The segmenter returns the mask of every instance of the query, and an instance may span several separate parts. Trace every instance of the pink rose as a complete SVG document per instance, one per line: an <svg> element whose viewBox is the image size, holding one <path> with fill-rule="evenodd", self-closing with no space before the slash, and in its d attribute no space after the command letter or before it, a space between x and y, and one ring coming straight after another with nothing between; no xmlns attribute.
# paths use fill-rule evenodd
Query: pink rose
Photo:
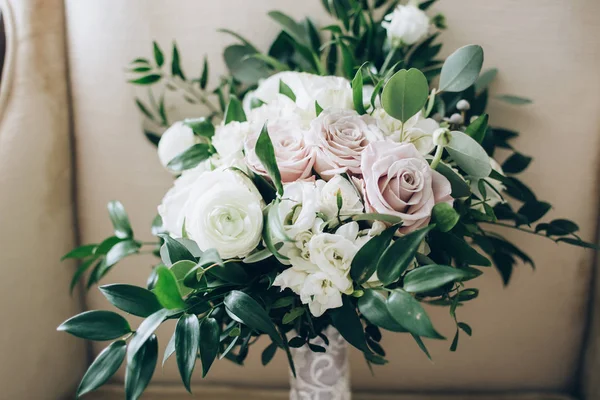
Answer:
<svg viewBox="0 0 600 400"><path fill-rule="evenodd" d="M366 114L362 116L352 110L329 109L322 112L316 119L311 122L311 128L309 132L309 141L317 147L314 169L323 179L328 180L337 174L347 172L357 175L361 173L361 155L364 149L373 141L383 140L383 136L374 119Z"/></svg>
<svg viewBox="0 0 600 400"><path fill-rule="evenodd" d="M314 149L305 143L305 139L306 131L302 129L298 123L290 121L277 120L268 124L269 136L273 144L276 161L281 175L281 179L283 183L293 182L311 177L314 163ZM248 136L244 144L245 152L245 160L250 169L258 174L266 176L267 172L256 154L255 149L256 143L260 132Z"/></svg>
<svg viewBox="0 0 600 400"><path fill-rule="evenodd" d="M428 224L434 205L441 202L453 203L453 199L450 195L451 189L449 181L437 171L431 169L427 161L411 143L403 143L377 142L369 145L363 152L361 167L364 181L363 185L366 208L370 212L395 215L403 219L403 224L399 231L401 233L408 233Z"/></svg>

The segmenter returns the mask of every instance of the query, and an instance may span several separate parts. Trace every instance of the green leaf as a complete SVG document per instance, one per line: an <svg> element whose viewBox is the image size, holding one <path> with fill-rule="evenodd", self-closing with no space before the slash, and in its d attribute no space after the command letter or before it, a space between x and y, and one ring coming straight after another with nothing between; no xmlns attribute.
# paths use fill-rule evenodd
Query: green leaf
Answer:
<svg viewBox="0 0 600 400"><path fill-rule="evenodd" d="M414 334L411 334L411 335L421 350L427 357L430 360L432 360L432 358L422 339L418 336Z"/></svg>
<svg viewBox="0 0 600 400"><path fill-rule="evenodd" d="M404 279L403 288L406 292L413 293L424 293L441 287L451 282L461 281L472 276L466 271L449 266L441 265L428 265L426 266L419 267L407 273Z"/></svg>
<svg viewBox="0 0 600 400"><path fill-rule="evenodd" d="M394 215L374 213L365 213L361 214L353 215L352 220L355 221L381 221L396 225L400 224L402 222L402 218Z"/></svg>
<svg viewBox="0 0 600 400"><path fill-rule="evenodd" d="M168 309L181 309L185 308L185 303L182 298L179 289L176 277L171 270L164 266L160 266L155 269L158 278L153 291L162 306Z"/></svg>
<svg viewBox="0 0 600 400"><path fill-rule="evenodd" d="M357 70L352 82L353 100L354 106L357 112L361 115L367 113L364 106L363 95L363 85L362 66Z"/></svg>
<svg viewBox="0 0 600 400"><path fill-rule="evenodd" d="M186 150L169 161L167 165L167 168L175 172L179 172L194 168L199 164L212 156L212 153L210 145L205 143L197 143Z"/></svg>
<svg viewBox="0 0 600 400"><path fill-rule="evenodd" d="M98 246L97 244L87 244L89 245L84 245L76 248L72 250L66 254L61 258L61 261L68 259L79 259L87 257L93 255Z"/></svg>
<svg viewBox="0 0 600 400"><path fill-rule="evenodd" d="M163 357L162 365L164 368L164 365L168 359L175 351L175 344L176 332L174 332L165 349Z"/></svg>
<svg viewBox="0 0 600 400"><path fill-rule="evenodd" d="M263 366L266 366L273 358L276 352L278 347L276 343L272 342L270 345L265 348L261 355L261 361Z"/></svg>
<svg viewBox="0 0 600 400"><path fill-rule="evenodd" d="M357 63L352 52L348 46L340 39L338 39L338 45L340 48L342 56L342 69L345 77L349 78L353 76L355 66Z"/></svg>
<svg viewBox="0 0 600 400"><path fill-rule="evenodd" d="M199 344L200 356L202 363L202 376L205 377L218 354L219 348L220 328L218 323L215 318L207 317L202 322L200 326L200 333Z"/></svg>
<svg viewBox="0 0 600 400"><path fill-rule="evenodd" d="M413 260L418 249L428 233L435 225L429 225L429 226L419 229L399 238L390 246L384 251L377 265L377 274L380 281L385 285L387 285L399 279L402 273L406 270Z"/></svg>
<svg viewBox="0 0 600 400"><path fill-rule="evenodd" d="M482 143L486 133L488 125L488 114L483 114L474 121L472 121L466 129L465 133L474 139L477 143Z"/></svg>
<svg viewBox="0 0 600 400"><path fill-rule="evenodd" d="M419 302L408 293L400 289L395 289L387 300L388 309L391 315L400 325L404 327L413 334L419 336L437 339L445 338L437 332L433 327L429 317Z"/></svg>
<svg viewBox="0 0 600 400"><path fill-rule="evenodd" d="M131 360L128 360L125 376L125 394L127 400L135 400L139 399L150 381L154 372L156 366L158 355L158 343L156 335L152 334L143 344L143 345Z"/></svg>
<svg viewBox="0 0 600 400"><path fill-rule="evenodd" d="M275 342L279 345L284 346L282 340L268 314L260 304L249 295L241 291L233 290L225 297L224 302L226 309L248 327L252 329L267 333L271 338Z"/></svg>
<svg viewBox="0 0 600 400"><path fill-rule="evenodd" d="M161 252L162 260L165 265L169 266L178 261L185 260L196 261L196 259L190 251L182 244L178 241L166 234L161 234L157 235L164 240L164 244L162 245Z"/></svg>
<svg viewBox="0 0 600 400"><path fill-rule="evenodd" d="M315 99L315 111L317 118L320 115L323 110L323 108L319 105L317 101Z"/></svg>
<svg viewBox="0 0 600 400"><path fill-rule="evenodd" d="M331 317L333 326L337 329L344 339L353 346L367 354L371 353L366 343L366 336L362 324L354 306L349 297L344 295L343 297L343 306L329 310Z"/></svg>
<svg viewBox="0 0 600 400"><path fill-rule="evenodd" d="M291 310L284 315L282 319L282 323L285 324L289 324L293 322L298 318L304 314L305 310L303 307L296 307Z"/></svg>
<svg viewBox="0 0 600 400"><path fill-rule="evenodd" d="M269 69L265 61L256 56L260 54L256 49L243 45L235 44L225 48L223 55L227 67L234 78L244 84L251 85L257 84L260 80L269 76Z"/></svg>
<svg viewBox="0 0 600 400"><path fill-rule="evenodd" d="M207 83L208 83L209 67L207 57L205 54L203 62L203 67L201 75L199 79L199 84L201 89L206 89Z"/></svg>
<svg viewBox="0 0 600 400"><path fill-rule="evenodd" d="M542 201L529 201L522 206L518 211L518 214L522 215L527 218L527 222L531 223L535 222L542 218L552 207L549 203Z"/></svg>
<svg viewBox="0 0 600 400"><path fill-rule="evenodd" d="M433 232L431 237L435 238L434 246L444 251L454 258L460 263L465 263L470 265L485 266L491 266L491 263L489 259L482 255L473 248L463 239L452 234L448 233Z"/></svg>
<svg viewBox="0 0 600 400"><path fill-rule="evenodd" d="M469 175L476 178L483 178L488 176L492 170L488 155L481 145L476 140L464 133L459 131L450 131L450 140L448 144L445 148L459 167Z"/></svg>
<svg viewBox="0 0 600 400"><path fill-rule="evenodd" d="M120 242L116 244L110 249L106 255L105 262L105 266L103 270L100 275L100 277L104 275L104 273L108 271L108 269L120 261L124 258L128 256L136 253L139 251L140 245L138 242L131 240L126 240Z"/></svg>
<svg viewBox="0 0 600 400"><path fill-rule="evenodd" d="M127 358L129 363L137 354L154 333L158 327L162 324L165 319L170 313L170 311L166 309L161 309L148 317L141 323L130 341L127 352Z"/></svg>
<svg viewBox="0 0 600 400"><path fill-rule="evenodd" d="M96 358L87 370L78 387L76 396L79 397L100 387L110 379L120 367L125 357L126 351L126 342L123 340L119 340L106 347Z"/></svg>
<svg viewBox="0 0 600 400"><path fill-rule="evenodd" d="M273 145L269 136L267 125L267 123L265 123L257 140L255 150L257 156L261 162L276 188L279 195L283 195L283 187L281 181L281 177L279 169L277 165Z"/></svg>
<svg viewBox="0 0 600 400"><path fill-rule="evenodd" d="M172 54L171 71L173 76L177 76L184 80L186 79L184 74L181 68L180 61L180 57L178 49L176 44L174 41L173 45Z"/></svg>
<svg viewBox="0 0 600 400"><path fill-rule="evenodd" d="M132 79L127 82L138 85L149 85L158 82L162 77L162 75L158 74L150 74L136 79Z"/></svg>
<svg viewBox="0 0 600 400"><path fill-rule="evenodd" d="M184 385L189 393L191 393L190 383L192 374L194 369L198 353L198 349L200 337L200 324L196 315L184 314L179 319L176 327L175 340L176 358L179 371Z"/></svg>
<svg viewBox="0 0 600 400"><path fill-rule="evenodd" d="M471 192L470 187L462 176L460 175L451 168L442 162L441 162L436 166L436 171L443 175L450 183L452 191L451 196L456 199L470 196Z"/></svg>
<svg viewBox="0 0 600 400"><path fill-rule="evenodd" d="M187 126L191 128L194 133L198 136L204 137L210 139L214 136L215 132L215 128L213 124L208 119L204 117L189 119L185 119L183 123Z"/></svg>
<svg viewBox="0 0 600 400"><path fill-rule="evenodd" d="M556 230L560 231L560 234L568 234L576 232L579 230L579 226L573 222L569 220L565 219L557 219L550 222L551 227L555 229Z"/></svg>
<svg viewBox="0 0 600 400"><path fill-rule="evenodd" d="M279 83L279 93L284 95L291 99L291 100L295 102L296 101L296 97L294 93L290 87L284 82L280 78Z"/></svg>
<svg viewBox="0 0 600 400"><path fill-rule="evenodd" d="M479 94L486 90L495 78L498 72L497 68L493 68L487 70L481 74L478 78L475 83L475 90L477 94Z"/></svg>
<svg viewBox="0 0 600 400"><path fill-rule="evenodd" d="M399 120L403 123L420 111L426 103L429 92L427 80L422 72L412 67L409 71L402 69L394 74L385 85L382 94L382 104L385 111L394 118Z"/></svg>
<svg viewBox="0 0 600 400"><path fill-rule="evenodd" d="M82 275L83 275L96 260L96 258L92 258L80 264L77 269L73 275L69 288L70 294L72 294L74 289Z"/></svg>
<svg viewBox="0 0 600 400"><path fill-rule="evenodd" d="M499 100L507 103L513 105L521 105L532 104L533 102L532 100L527 98L511 95L498 95L494 97Z"/></svg>
<svg viewBox="0 0 600 400"><path fill-rule="evenodd" d="M506 159L502 165L502 169L504 173L511 174L515 174L519 173L523 171L528 167L532 160L532 158L517 152L515 152L507 159Z"/></svg>
<svg viewBox="0 0 600 400"><path fill-rule="evenodd" d="M439 91L454 92L460 92L466 89L474 83L477 79L481 70L484 58L483 49L477 45L468 45L458 49L447 58L442 67L439 83Z"/></svg>
<svg viewBox="0 0 600 400"><path fill-rule="evenodd" d="M438 229L443 232L448 232L457 224L460 219L460 215L458 213L450 204L446 203L438 203L433 207L432 212L432 222L435 223Z"/></svg>
<svg viewBox="0 0 600 400"><path fill-rule="evenodd" d="M365 245L361 247L352 260L350 274L351 278L359 285L370 279L377 269L377 265L382 254L388 247L395 233L398 229L398 225L394 225L385 230L380 234L370 239Z"/></svg>
<svg viewBox="0 0 600 400"><path fill-rule="evenodd" d="M309 45L307 40L307 36L302 26L300 25L290 17L283 13L278 11L272 11L267 14L278 23L288 35L289 35L297 42L304 45Z"/></svg>
<svg viewBox="0 0 600 400"><path fill-rule="evenodd" d="M229 103L225 111L225 125L233 121L245 122L247 120L242 104L239 99L235 95L230 95Z"/></svg>
<svg viewBox="0 0 600 400"><path fill-rule="evenodd" d="M78 337L95 341L100 341L113 340L131 332L130 324L120 315L111 311L97 310L87 311L70 318L61 324L57 329L59 331L64 331Z"/></svg>
<svg viewBox="0 0 600 400"><path fill-rule="evenodd" d="M358 299L358 308L363 317L373 324L381 328L394 332L406 332L408 331L392 318L388 310L385 297L380 293L375 290L366 290L363 296Z"/></svg>
<svg viewBox="0 0 600 400"><path fill-rule="evenodd" d="M155 295L150 291L144 288L139 287L126 284L112 284L103 286L99 288L103 295L108 299L110 303L121 310L133 315L141 317L147 317L162 308Z"/></svg>
<svg viewBox="0 0 600 400"><path fill-rule="evenodd" d="M154 58L156 63L158 67L162 67L164 63L164 56L157 42L153 40L153 46Z"/></svg>
<svg viewBox="0 0 600 400"><path fill-rule="evenodd" d="M471 327L467 324L463 322L460 322L456 325L465 332L468 336L472 336L472 331Z"/></svg>
<svg viewBox="0 0 600 400"><path fill-rule="evenodd" d="M259 52L258 48L242 36L235 32L228 29L221 28L221 29L216 30L219 32L228 34L234 37L239 40L247 47L251 49L255 52L257 53Z"/></svg>
<svg viewBox="0 0 600 400"><path fill-rule="evenodd" d="M107 206L110 218L114 228L115 235L120 238L129 238L133 237L133 232L126 212L122 204L118 201L110 201Z"/></svg>

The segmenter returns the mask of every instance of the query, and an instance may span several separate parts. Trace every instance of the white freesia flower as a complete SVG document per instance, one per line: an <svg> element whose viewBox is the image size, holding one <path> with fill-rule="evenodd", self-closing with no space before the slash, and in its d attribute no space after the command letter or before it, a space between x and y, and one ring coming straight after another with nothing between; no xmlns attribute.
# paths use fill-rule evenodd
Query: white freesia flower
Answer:
<svg viewBox="0 0 600 400"><path fill-rule="evenodd" d="M382 25L387 32L387 36L394 48L402 45L413 45L428 34L430 23L428 16L414 4L399 5L389 14L385 16Z"/></svg>
<svg viewBox="0 0 600 400"><path fill-rule="evenodd" d="M283 290L288 288L294 292L294 293L299 294L303 287L309 274L303 271L292 267L287 269L278 275L276 277L273 283L274 286L279 286Z"/></svg>
<svg viewBox="0 0 600 400"><path fill-rule="evenodd" d="M221 125L216 128L215 134L212 139L212 143L222 159L239 159L243 158L243 154L244 142L247 136L263 127L261 126L247 122L232 121L226 125Z"/></svg>
<svg viewBox="0 0 600 400"><path fill-rule="evenodd" d="M342 201L342 206L339 211L340 215L349 215L358 214L363 212L364 206L357 190L352 183L340 175L336 175L326 183L321 180L317 181L317 185L321 186L319 201L319 209L328 219L335 218L338 214L338 192Z"/></svg>
<svg viewBox="0 0 600 400"><path fill-rule="evenodd" d="M310 181L298 181L284 185L284 191L281 202L278 206L279 215L287 235L294 239L302 232L310 230L314 225L317 219L318 203L319 190L315 183Z"/></svg>
<svg viewBox="0 0 600 400"><path fill-rule="evenodd" d="M236 257L243 257L255 249L261 239L263 223L263 214L262 210L265 204L259 192L250 180L243 174L230 169L218 169L201 175L194 184L184 208L185 216L185 229L189 238L195 241L203 251L214 247L224 259Z"/></svg>
<svg viewBox="0 0 600 400"><path fill-rule="evenodd" d="M199 138L193 133L192 129L183 123L183 120L175 123L165 131L162 135L158 145L158 154L161 164L166 168L170 161L199 142Z"/></svg>
<svg viewBox="0 0 600 400"><path fill-rule="evenodd" d="M485 184L487 204L493 207L500 203L506 202L496 191L500 193L507 189L500 181L490 178L484 178L489 185ZM479 189L478 180L473 179L470 184L471 192L478 198L483 200L483 195ZM500 164L490 157L490 164L495 171L502 175L505 175ZM479 204L473 207L473 208L478 210L484 212L483 204ZM491 185L494 189L488 186Z"/></svg>
<svg viewBox="0 0 600 400"><path fill-rule="evenodd" d="M433 132L440 128L439 123L431 118L424 118L421 111L406 121L403 128L402 122L392 117L383 110L383 108L378 108L373 112L373 116L377 122L377 125L381 130L386 138L391 141L399 143L412 143L422 155L428 154L434 149L433 138Z"/></svg>
<svg viewBox="0 0 600 400"><path fill-rule="evenodd" d="M280 95L279 91L280 81L284 82L292 91L296 98L295 102L298 107L307 112L310 112L313 117L315 116L315 100L324 109L333 107L338 108L352 108L353 103L350 82L344 78L332 76L322 76L301 72L286 71L275 74L261 82L255 91L247 94L244 100L244 107L247 114L251 113L250 106L253 98L258 99L268 104L277 99Z"/></svg>
<svg viewBox="0 0 600 400"><path fill-rule="evenodd" d="M162 219L163 225L166 231L170 233L172 237L182 237L185 217L185 205L188 199L194 184L198 179L202 175L206 172L211 170L211 160L206 160L193 169L185 170L178 179L176 179L173 186L165 195L161 203L158 207L158 212Z"/></svg>
<svg viewBox="0 0 600 400"><path fill-rule="evenodd" d="M342 306L342 296L340 291L331 280L329 275L322 272L307 275L307 277L300 292L300 298L303 303L308 305L311 312L315 317L319 317L326 311L329 309L337 308Z"/></svg>

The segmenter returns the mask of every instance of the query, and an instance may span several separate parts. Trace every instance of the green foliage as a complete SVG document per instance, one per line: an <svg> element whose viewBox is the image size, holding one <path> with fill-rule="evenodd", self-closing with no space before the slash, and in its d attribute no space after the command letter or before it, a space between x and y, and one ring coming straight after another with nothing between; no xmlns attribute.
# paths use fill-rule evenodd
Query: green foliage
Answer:
<svg viewBox="0 0 600 400"><path fill-rule="evenodd" d="M393 318L401 325L414 335L437 339L445 338L434 329L429 317L418 301L408 293L400 289L395 289L387 300L388 310Z"/></svg>
<svg viewBox="0 0 600 400"><path fill-rule="evenodd" d="M151 379L155 369L158 357L158 343L156 335L152 334L148 338L142 345L132 358L128 360L125 377L125 393L128 400L135 400L139 399L145 389L148 385ZM130 343L128 351L131 347Z"/></svg>
<svg viewBox="0 0 600 400"><path fill-rule="evenodd" d="M219 351L219 345L220 329L219 324L216 319L208 317L202 320L200 327L200 346L199 348L202 365L202 377L206 376Z"/></svg>
<svg viewBox="0 0 600 400"><path fill-rule="evenodd" d="M96 310L84 312L69 319L62 323L57 329L59 331L64 331L80 338L97 341L104 341L117 339L131 332L130 324L120 315L110 311Z"/></svg>
<svg viewBox="0 0 600 400"><path fill-rule="evenodd" d="M350 275L354 282L361 284L365 282L375 273L380 257L390 244L391 240L398 228L397 224L392 226L379 235L373 237L363 246L359 250L352 260Z"/></svg>
<svg viewBox="0 0 600 400"><path fill-rule="evenodd" d="M451 137L446 149L452 158L464 172L473 177L488 177L492 169L490 163L489 158L484 149L471 136L459 131L450 131Z"/></svg>
<svg viewBox="0 0 600 400"><path fill-rule="evenodd" d="M263 165L276 188L279 195L283 195L283 187L281 181L281 176L276 161L273 145L269 136L267 125L267 123L265 123L257 140L255 148L256 154Z"/></svg>
<svg viewBox="0 0 600 400"><path fill-rule="evenodd" d="M447 58L442 67L439 84L439 90L449 92L460 92L466 89L474 83L479 76L482 66L484 57L483 50L480 46L474 45L468 45L458 49Z"/></svg>
<svg viewBox="0 0 600 400"><path fill-rule="evenodd" d="M190 381L195 366L200 340L200 324L196 315L183 314L178 321L175 333L175 351L178 368L184 385L191 394Z"/></svg>
<svg viewBox="0 0 600 400"><path fill-rule="evenodd" d="M119 340L106 347L96 358L88 368L80 383L76 393L78 398L98 388L108 381L116 372L121 365L125 357L126 351L126 342L123 340Z"/></svg>
<svg viewBox="0 0 600 400"><path fill-rule="evenodd" d="M402 69L392 76L389 81L385 84L382 95L382 104L385 111L394 118L404 122L413 116L423 108L426 104L429 92L427 80L421 71L413 68L409 70Z"/></svg>
<svg viewBox="0 0 600 400"><path fill-rule="evenodd" d="M126 284L113 284L100 287L100 290L110 303L121 310L133 315L141 317L147 317L162 308L155 295L149 290L139 287Z"/></svg>

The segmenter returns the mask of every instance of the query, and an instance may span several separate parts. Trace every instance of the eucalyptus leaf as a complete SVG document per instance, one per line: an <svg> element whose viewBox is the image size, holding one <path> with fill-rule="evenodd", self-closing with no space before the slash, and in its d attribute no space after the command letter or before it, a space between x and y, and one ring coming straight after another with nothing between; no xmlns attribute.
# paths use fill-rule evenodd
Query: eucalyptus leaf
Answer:
<svg viewBox="0 0 600 400"><path fill-rule="evenodd" d="M475 93L479 94L486 90L495 78L498 72L497 68L492 68L483 72L478 78L475 83Z"/></svg>
<svg viewBox="0 0 600 400"><path fill-rule="evenodd" d="M469 175L476 178L483 178L488 176L492 170L489 158L486 152L477 141L465 133L458 131L450 131L450 140L448 144L445 148L459 167Z"/></svg>
<svg viewBox="0 0 600 400"><path fill-rule="evenodd" d="M441 162L436 166L436 171L443 175L450 183L452 192L451 193L452 198L461 198L470 196L471 192L470 187L463 177L443 162Z"/></svg>
<svg viewBox="0 0 600 400"><path fill-rule="evenodd" d="M408 70L402 69L394 74L385 85L382 94L382 104L385 111L394 118L399 120L403 123L416 114L423 108L427 101L429 90L427 80L422 72L414 68Z"/></svg>
<svg viewBox="0 0 600 400"><path fill-rule="evenodd" d="M481 70L484 58L483 49L477 45L468 45L458 49L447 58L442 67L439 83L439 91L454 92L460 92L466 89L474 83L477 79Z"/></svg>

